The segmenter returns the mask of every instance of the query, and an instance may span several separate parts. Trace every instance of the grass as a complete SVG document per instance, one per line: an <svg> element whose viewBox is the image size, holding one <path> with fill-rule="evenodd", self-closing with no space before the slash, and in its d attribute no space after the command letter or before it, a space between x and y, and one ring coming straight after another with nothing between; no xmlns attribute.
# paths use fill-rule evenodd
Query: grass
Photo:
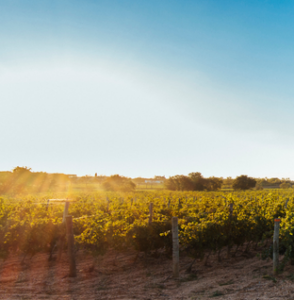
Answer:
<svg viewBox="0 0 294 300"><path fill-rule="evenodd" d="M269 275L263 275L262 279L263 278L269 280L271 280L276 283L277 282L276 278Z"/></svg>
<svg viewBox="0 0 294 300"><path fill-rule="evenodd" d="M164 289L165 287L165 285L164 284L156 283L148 283L150 284L146 284L144 288L146 289L151 288L155 288Z"/></svg>
<svg viewBox="0 0 294 300"><path fill-rule="evenodd" d="M187 276L188 277L182 278L180 280L181 282L185 282L197 280L198 278L196 274L191 274Z"/></svg>
<svg viewBox="0 0 294 300"><path fill-rule="evenodd" d="M233 284L235 282L233 280L229 280L228 282L218 284L221 286L224 286Z"/></svg>
<svg viewBox="0 0 294 300"><path fill-rule="evenodd" d="M211 296L211 297L215 297L222 296L225 294L219 291L215 291Z"/></svg>
<svg viewBox="0 0 294 300"><path fill-rule="evenodd" d="M102 290L106 290L109 289L105 286L99 286L95 289L98 291Z"/></svg>
<svg viewBox="0 0 294 300"><path fill-rule="evenodd" d="M294 274L291 274L286 277L292 281L294 281Z"/></svg>

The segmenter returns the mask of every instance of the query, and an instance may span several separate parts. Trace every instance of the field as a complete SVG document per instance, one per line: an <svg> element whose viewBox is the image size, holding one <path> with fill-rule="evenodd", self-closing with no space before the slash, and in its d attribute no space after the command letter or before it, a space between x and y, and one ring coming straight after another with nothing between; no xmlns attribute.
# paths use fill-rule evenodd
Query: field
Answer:
<svg viewBox="0 0 294 300"><path fill-rule="evenodd" d="M67 244L60 248L60 240L65 236L65 226L62 222L63 217L64 203L48 200L48 196L71 199L68 214L72 216L78 271L78 275L74 282L83 281L83 268L90 268L88 274L93 282L105 277L100 274L108 274L112 279L113 273L129 270L121 280L129 281L128 276L135 276L138 272L138 285L143 286L153 285L157 293L166 295L166 299L202 299L213 295L221 297L229 293L227 288L222 288L221 273L225 267L232 273L237 272L235 268L239 264L245 269L251 265L261 269L256 274L250 269L247 277L257 276L255 281L261 280L269 284L283 278L284 282L292 273L291 264L294 260L294 241L293 208L294 202L291 190L228 192L188 192L144 191L126 194L96 192L77 194L21 196L12 198L0 197L0 253L2 261L1 269L2 279L8 274L7 265L12 260L17 275L7 275L14 284L22 273L28 275L26 270L21 271L24 266L31 271L43 267L51 270L59 268L55 276L67 276L68 272L65 253L58 259L59 248L66 250ZM181 270L179 279L172 279L171 252L172 254L171 221L172 216L177 216L179 221L180 262ZM280 241L280 250L281 258L278 278L272 276L272 239L275 218L281 218ZM193 281L195 291L198 283L201 291L200 278L207 278L208 273L210 277L219 276L217 280L220 284L208 292L202 288L202 292L187 295L180 298L179 293L187 281ZM227 281L239 285L243 290L244 284L226 275ZM139 292L134 286L133 296L139 299L145 299ZM173 287L174 293L162 292L169 284ZM153 217L150 223L149 203L153 203ZM42 288L33 287L32 293L41 293ZM145 279L147 273L153 274L153 281ZM107 293L99 291L98 295L107 299ZM126 293L122 293L121 298L114 299L129 299ZM107 291L112 286L105 283ZM114 262L114 267L109 266L110 261ZM147 296L151 299L158 299L153 296ZM268 276L269 280L261 277Z"/></svg>

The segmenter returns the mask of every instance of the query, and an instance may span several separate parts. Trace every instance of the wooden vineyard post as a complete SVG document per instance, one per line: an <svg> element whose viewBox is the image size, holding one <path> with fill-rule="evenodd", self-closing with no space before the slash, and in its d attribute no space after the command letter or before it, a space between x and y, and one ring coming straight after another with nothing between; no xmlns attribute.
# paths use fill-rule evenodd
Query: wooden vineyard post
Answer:
<svg viewBox="0 0 294 300"><path fill-rule="evenodd" d="M65 202L64 210L63 215L63 219L62 223L65 223L66 217L68 215L69 203L70 202Z"/></svg>
<svg viewBox="0 0 294 300"><path fill-rule="evenodd" d="M280 223L280 219L275 219L274 222L274 228L273 245L273 271L274 275L276 275L278 274L279 258L279 233Z"/></svg>
<svg viewBox="0 0 294 300"><path fill-rule="evenodd" d="M65 233L62 233L62 234L59 240L58 247L58 254L57 259L60 260L62 255L63 245L64 245ZM67 215L68 215L69 203L68 201L66 202L65 203L63 214L63 217L62 224L65 224ZM62 230L64 230L64 227L62 227Z"/></svg>
<svg viewBox="0 0 294 300"><path fill-rule="evenodd" d="M170 209L171 200L172 199L168 198L168 209Z"/></svg>
<svg viewBox="0 0 294 300"><path fill-rule="evenodd" d="M230 220L232 218L233 214L233 205L235 204L232 203L228 206L230 206Z"/></svg>
<svg viewBox="0 0 294 300"><path fill-rule="evenodd" d="M178 278L179 276L179 248L178 229L178 218L176 217L172 217L172 240L173 248L172 252L173 264L173 274L174 278Z"/></svg>
<svg viewBox="0 0 294 300"><path fill-rule="evenodd" d="M106 197L107 203L107 212L109 212L109 199L110 198Z"/></svg>
<svg viewBox="0 0 294 300"><path fill-rule="evenodd" d="M75 261L74 244L74 240L72 224L72 216L67 216L66 219L66 229L68 245L68 254L70 267L69 276L72 277L76 277L76 265Z"/></svg>
<svg viewBox="0 0 294 300"><path fill-rule="evenodd" d="M229 238L231 239L232 222L233 212L233 206L234 204L232 203L230 204L229 205L229 212L230 210L229 217ZM230 242L229 240L229 243L227 251L227 257L229 257L232 245L231 247Z"/></svg>
<svg viewBox="0 0 294 300"><path fill-rule="evenodd" d="M289 198L287 198L285 204L285 211L287 209L287 205L288 205Z"/></svg>
<svg viewBox="0 0 294 300"><path fill-rule="evenodd" d="M181 206L181 199L179 197L178 202L178 212L180 210Z"/></svg>
<svg viewBox="0 0 294 300"><path fill-rule="evenodd" d="M149 225L153 224L152 223L153 215L153 203L150 203L149 206Z"/></svg>
<svg viewBox="0 0 294 300"><path fill-rule="evenodd" d="M46 211L48 211L49 207L49 202L50 200L49 199L47 200Z"/></svg>

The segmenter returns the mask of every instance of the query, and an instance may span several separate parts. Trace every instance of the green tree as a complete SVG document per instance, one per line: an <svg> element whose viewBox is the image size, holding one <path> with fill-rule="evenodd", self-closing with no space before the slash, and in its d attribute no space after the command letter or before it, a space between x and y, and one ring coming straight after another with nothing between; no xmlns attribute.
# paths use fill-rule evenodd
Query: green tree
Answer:
<svg viewBox="0 0 294 300"><path fill-rule="evenodd" d="M214 177L210 177L210 178L205 179L205 188L209 191L215 191L221 189L223 181L221 178Z"/></svg>
<svg viewBox="0 0 294 300"><path fill-rule="evenodd" d="M130 192L135 190L136 186L136 184L129 178L121 176L117 174L116 174L106 178L106 179L102 184L103 189L107 191L117 191Z"/></svg>
<svg viewBox="0 0 294 300"><path fill-rule="evenodd" d="M170 190L185 191L192 191L194 190L201 191L205 190L210 191L217 190L221 188L223 180L220 178L212 177L208 178L204 178L199 172L193 172L195 173L191 173L187 176L183 175L176 175L168 178L164 183L166 188Z"/></svg>
<svg viewBox="0 0 294 300"><path fill-rule="evenodd" d="M263 190L263 186L259 184L256 184L255 189L258 190Z"/></svg>
<svg viewBox="0 0 294 300"><path fill-rule="evenodd" d="M203 191L205 189L206 181L205 179L200 172L193 172L188 174L189 177L193 183L193 190L199 191Z"/></svg>
<svg viewBox="0 0 294 300"><path fill-rule="evenodd" d="M93 178L90 176L86 175L81 177L80 176L79 180L82 184L86 184L86 186L93 181Z"/></svg>
<svg viewBox="0 0 294 300"><path fill-rule="evenodd" d="M176 182L174 178L174 176L170 177L164 182L164 185L166 189L174 191L177 190L177 186Z"/></svg>
<svg viewBox="0 0 294 300"><path fill-rule="evenodd" d="M238 176L234 181L233 179L233 184L232 186L234 190L246 190L255 187L256 183L256 180L253 178L249 177L246 175L240 175L242 176Z"/></svg>
<svg viewBox="0 0 294 300"><path fill-rule="evenodd" d="M174 175L176 176L169 177L164 183L166 188L170 190L185 191L193 190L194 186L192 180L188 176L182 175Z"/></svg>
<svg viewBox="0 0 294 300"><path fill-rule="evenodd" d="M11 181L11 189L13 193L22 193L26 191L32 183L32 181L33 177L31 172L31 168L25 167L21 167L17 166L17 167L13 169Z"/></svg>
<svg viewBox="0 0 294 300"><path fill-rule="evenodd" d="M291 184L286 182L281 183L279 186L281 189L286 189L291 188Z"/></svg>

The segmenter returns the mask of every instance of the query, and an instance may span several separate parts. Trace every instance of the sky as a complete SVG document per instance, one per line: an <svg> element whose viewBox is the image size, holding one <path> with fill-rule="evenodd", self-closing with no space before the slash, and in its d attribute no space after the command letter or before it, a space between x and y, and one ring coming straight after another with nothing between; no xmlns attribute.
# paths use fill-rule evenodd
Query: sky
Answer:
<svg viewBox="0 0 294 300"><path fill-rule="evenodd" d="M233 177L245 174L254 177L274 177L294 179L294 86L293 81L294 59L294 1L172 0L127 1L123 0L82 0L2 0L0 4L0 170L11 170L17 166L26 166L38 171L85 175L105 175L118 174L130 177L170 176L200 171L204 176Z"/></svg>

